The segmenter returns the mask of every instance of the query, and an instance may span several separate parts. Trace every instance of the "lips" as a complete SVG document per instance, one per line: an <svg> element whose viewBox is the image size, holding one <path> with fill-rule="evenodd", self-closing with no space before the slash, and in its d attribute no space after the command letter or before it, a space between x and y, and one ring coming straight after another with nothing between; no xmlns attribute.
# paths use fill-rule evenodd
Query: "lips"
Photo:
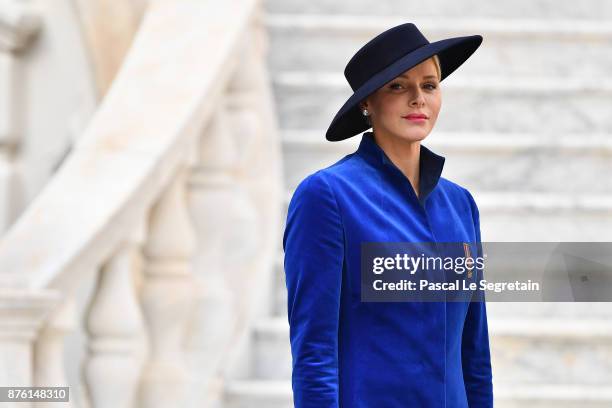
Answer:
<svg viewBox="0 0 612 408"><path fill-rule="evenodd" d="M428 117L424 114L417 113L414 113L403 116L403 118L410 119L427 119Z"/></svg>

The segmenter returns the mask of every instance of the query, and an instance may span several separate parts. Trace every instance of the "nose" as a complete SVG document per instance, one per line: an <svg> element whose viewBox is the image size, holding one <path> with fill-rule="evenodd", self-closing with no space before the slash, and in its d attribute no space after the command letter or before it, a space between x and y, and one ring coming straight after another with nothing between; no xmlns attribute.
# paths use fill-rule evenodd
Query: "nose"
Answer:
<svg viewBox="0 0 612 408"><path fill-rule="evenodd" d="M421 106L425 104L425 99L423 93L420 89L417 88L416 93L412 95L411 99L410 104L416 106Z"/></svg>

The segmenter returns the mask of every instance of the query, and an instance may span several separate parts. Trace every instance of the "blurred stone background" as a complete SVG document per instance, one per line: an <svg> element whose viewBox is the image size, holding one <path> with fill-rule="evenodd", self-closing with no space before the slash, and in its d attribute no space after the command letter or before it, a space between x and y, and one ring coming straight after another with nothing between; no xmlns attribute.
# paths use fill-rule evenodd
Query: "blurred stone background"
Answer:
<svg viewBox="0 0 612 408"><path fill-rule="evenodd" d="M0 326L0 351L3 363L0 385L70 385L73 407L183 406L248 408L291 408L291 370L281 238L289 198L300 179L356 150L360 137L332 144L323 137L333 115L352 92L342 74L345 64L361 44L393 25L413 21L431 41L452 36L483 34L484 42L471 59L442 83L443 106L436 127L423 143L446 158L443 176L470 189L480 209L482 241L611 241L612 229L612 37L612 2L604 0L428 1L234 0L223 2L196 0L0 0ZM496 407L612 407L612 310L607 303L488 303Z"/></svg>

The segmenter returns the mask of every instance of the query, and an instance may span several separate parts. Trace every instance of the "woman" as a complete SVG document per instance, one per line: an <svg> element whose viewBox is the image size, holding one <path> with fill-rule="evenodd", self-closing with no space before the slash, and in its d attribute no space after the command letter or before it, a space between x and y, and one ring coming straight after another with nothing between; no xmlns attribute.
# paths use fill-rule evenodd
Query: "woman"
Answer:
<svg viewBox="0 0 612 408"><path fill-rule="evenodd" d="M295 407L330 408L493 407L493 396L486 308L484 302L361 302L360 261L361 242L480 242L479 212L468 190L440 176L445 159L419 144L433 129L441 104L440 82L469 58L482 42L481 35L451 38L430 43L411 22L387 30L366 43L349 61L344 73L354 92L335 116L326 133L327 140L340 141L373 127L363 135L358 149L332 165L308 176L298 185L290 202L283 240L291 346L293 361L292 386Z"/></svg>

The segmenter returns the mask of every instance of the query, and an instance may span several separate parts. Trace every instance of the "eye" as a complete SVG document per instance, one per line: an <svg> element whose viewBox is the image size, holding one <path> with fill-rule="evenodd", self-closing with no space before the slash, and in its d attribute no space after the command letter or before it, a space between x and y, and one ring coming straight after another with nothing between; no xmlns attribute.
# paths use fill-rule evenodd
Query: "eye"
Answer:
<svg viewBox="0 0 612 408"><path fill-rule="evenodd" d="M403 86L399 83L395 82L389 85L389 88L392 89L397 90L395 89L399 89ZM433 83L429 83L425 84L425 87L430 90L433 90L437 88L437 85Z"/></svg>

